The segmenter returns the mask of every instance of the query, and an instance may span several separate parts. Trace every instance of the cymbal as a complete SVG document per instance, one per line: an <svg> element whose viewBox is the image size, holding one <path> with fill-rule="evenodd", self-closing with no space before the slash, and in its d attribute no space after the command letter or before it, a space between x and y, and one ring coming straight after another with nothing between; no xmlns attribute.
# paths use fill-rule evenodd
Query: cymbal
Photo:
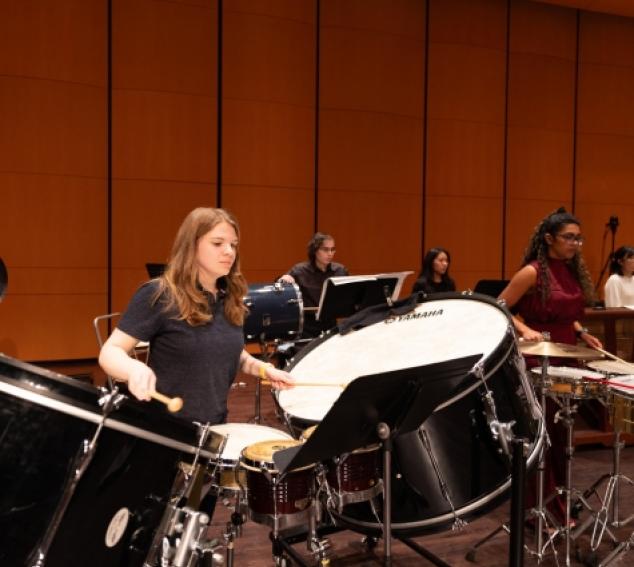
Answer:
<svg viewBox="0 0 634 567"><path fill-rule="evenodd" d="M573 358L578 359L595 359L602 358L602 354L592 349L564 343L558 343L547 341L534 342L532 341L521 341L519 344L519 349L522 354L541 357Z"/></svg>

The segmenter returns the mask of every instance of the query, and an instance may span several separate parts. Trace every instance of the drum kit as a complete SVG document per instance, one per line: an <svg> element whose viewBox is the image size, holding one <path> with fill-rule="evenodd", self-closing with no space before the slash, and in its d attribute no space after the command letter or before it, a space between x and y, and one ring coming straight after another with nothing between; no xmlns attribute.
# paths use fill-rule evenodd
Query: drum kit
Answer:
<svg viewBox="0 0 634 567"><path fill-rule="evenodd" d="M550 342L547 335L542 342L520 342L519 349L523 355L541 358L541 366L530 369L534 384L541 397L541 406L545 407L547 396L559 406L554 419L566 428L566 460L565 485L557 488L554 494L544 498L544 465L542 456L537 477L537 504L529 513L536 520L536 545L534 550L526 548L540 563L549 547L557 562L557 551L554 544L555 539L561 536L565 542L565 565L570 566L571 545L589 526L593 528L590 543L591 553L582 558L588 563L602 567L609 565L634 545L634 537L620 543L610 529L624 526L634 518L619 519L619 484L623 482L634 485L633 481L620 473L620 452L624 445L620 438L621 433L634 431L634 375L634 365L623 360L602 349L591 349L574 345ZM579 403L595 399L607 408L614 431L614 454L611 473L603 476L588 489L582 492L573 487L572 477L574 448L573 439L574 419ZM557 496L565 496L565 518L563 523L557 521L545 506ZM614 548L600 563L597 558L596 552L606 532L610 537ZM585 367L550 366L550 358L584 361ZM471 548L466 557L473 561L478 548L506 526L501 526ZM588 499L594 493L602 504L599 510L593 509ZM605 479L607 483L605 495L601 497L596 490ZM583 510L587 515L575 526L572 515L579 516ZM608 356L612 360L599 360L603 355Z"/></svg>
<svg viewBox="0 0 634 567"><path fill-rule="evenodd" d="M521 442L523 456L529 469L540 463L546 441L544 418L521 354L542 356L546 371L536 376L537 389L562 401L561 419L571 421L576 400L607 396L618 429L630 431L633 414L627 376L609 386L603 369L580 374L574 369L548 367L549 357L591 358L582 348L545 342L535 345L518 345L508 310L493 299L475 294L446 293L420 299L408 312L388 309L385 317L345 332L335 329L308 344L287 365L297 387L273 392L276 408L289 433L257 424L193 425L170 416L155 403L143 404L112 391L105 391L0 355L0 452L0 480L6 489L0 499L0 532L9 543L0 549L0 564L40 567L66 567L78 560L95 566L182 567L233 565L235 544L247 520L270 527L274 564L306 564L291 545L302 540L318 565L329 564L327 534L347 528L364 535L369 546L383 536L388 561L391 534L409 545L408 538L450 528L461 529L470 518L479 517L508 497L512 482L511 443ZM327 423L343 392L354 392L352 381L472 358L475 362L461 380L446 387L442 402L415 428L383 438L368 409L368 431L378 431L369 443L288 470L278 464L276 455L309 445ZM301 300L298 290L286 286L261 294L281 300L285 310L296 310L287 323L274 332L269 308L260 309L261 326L269 328L254 334L271 341L297 335ZM215 496L234 512L219 538L210 537L209 521ZM594 512L583 499L583 506L590 510L596 532L609 531L604 510ZM616 470L611 477L611 500L623 478ZM572 508L573 491L567 481L568 511ZM410 547L434 562L433 556L411 543ZM574 536L568 528L560 528L569 542ZM539 543L539 558L546 547Z"/></svg>

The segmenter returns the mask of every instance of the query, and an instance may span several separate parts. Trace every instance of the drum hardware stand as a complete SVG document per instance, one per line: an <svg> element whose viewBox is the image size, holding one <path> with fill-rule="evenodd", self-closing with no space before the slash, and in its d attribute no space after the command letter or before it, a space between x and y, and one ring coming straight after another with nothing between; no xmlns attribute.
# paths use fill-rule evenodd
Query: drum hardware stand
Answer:
<svg viewBox="0 0 634 567"><path fill-rule="evenodd" d="M293 543L297 543L305 540L308 552L314 556L320 567L326 567L330 565L330 560L328 555L331 545L328 539L320 536L317 526L321 520L319 502L315 495L313 495L309 517L308 532L295 533L288 536L282 536L279 531L274 529L269 536L272 543L272 553L276 566L287 566L285 554L291 558L293 562L302 567L310 567L300 555L295 550L292 546ZM324 526L321 531L324 533L333 533L341 531L341 528L334 526Z"/></svg>
<svg viewBox="0 0 634 567"><path fill-rule="evenodd" d="M591 525L593 526L590 544L591 552L585 559L589 562L600 567L607 566L619 556L628 551L634 544L634 531L626 541L620 543L607 525L617 528L624 526L634 518L634 514L623 520L619 520L619 486L621 479L634 486L634 482L630 478L620 473L620 452L625 445L620 439L620 429L615 431L613 450L613 469L611 474L603 475L586 490L580 500L589 510L591 514L573 531L573 539L575 539ZM616 548L600 563L596 563L596 552L606 531ZM601 507L597 513L582 500L592 494L596 494L601 503ZM607 479L605 496L601 498L597 492L598 486ZM610 522L609 511L612 505L612 518Z"/></svg>
<svg viewBox="0 0 634 567"><path fill-rule="evenodd" d="M28 562L31 567L43 567L49 550L67 508L73 496L79 482L95 455L97 446L97 441L108 417L112 411L118 409L126 396L119 394L116 385L111 391L101 388L102 395L98 402L102 409L102 417L91 440L85 439L82 443L72 463L70 473L66 480L63 492L52 519L38 547Z"/></svg>
<svg viewBox="0 0 634 567"><path fill-rule="evenodd" d="M227 567L233 567L235 538L242 536L242 529L245 522L245 515L240 511L242 503L241 499L242 495L242 489L237 492L234 510L231 514L229 523L227 522L223 538L225 543L226 553L226 561L225 563Z"/></svg>
<svg viewBox="0 0 634 567"><path fill-rule="evenodd" d="M194 510L188 507L181 508L171 504L168 508L160 527L157 531L161 533L160 540L160 549L152 550L144 562L144 567L154 567L157 563L161 567L192 567L198 559L211 567L216 564L220 566L223 562L222 556L219 552L221 546L217 539L206 540L205 535L210 519L206 513Z"/></svg>
<svg viewBox="0 0 634 567"><path fill-rule="evenodd" d="M275 348L277 344L277 340L271 341L267 341L264 333L262 333L259 340L260 350L260 359L266 363L264 364L272 364L271 361L275 353ZM255 402L254 417L248 421L258 424L261 422L261 384L262 378L258 375L256 379L255 396ZM270 350L272 346L274 350Z"/></svg>
<svg viewBox="0 0 634 567"><path fill-rule="evenodd" d="M540 405L542 409L541 423L544 434L544 442L540 451L537 468L537 477L536 502L534 507L522 514L525 522L532 515L536 520L536 534L535 550L531 550L522 543L522 549L536 556L538 565L543 560L547 546L551 547L556 564L559 565L557 551L554 545L554 535L549 537L544 544L543 535L544 529L550 529L549 521L556 523L546 508L547 504L559 494L555 493L544 500L545 476L545 453L550 443L547 431L545 426L546 422L546 393L550 385L548 377L548 368L549 362L548 357L542 357L542 379L539 387L540 399ZM503 523L472 546L465 556L468 561L475 562L477 550L503 530L510 535L512 548L517 534L513 535L511 528L515 527L512 523L517 520L513 512L509 523ZM504 451L505 443L508 450L508 439L507 435L511 435L509 424L500 424L496 421L490 423L493 434L503 433L500 440ZM523 541L523 529L521 535ZM500 425L505 426L500 429Z"/></svg>
<svg viewBox="0 0 634 567"><path fill-rule="evenodd" d="M166 507L160 523L157 529L142 567L155 567L159 561L160 567L182 567L170 561L175 557L178 546L188 546L191 552L195 552L206 561L211 553L213 563L217 554L218 545L216 540L199 543L210 520L209 516L202 512L196 512L188 507L179 507L198 476L203 471L197 472L200 453L213 433L209 424L195 422L198 427L198 443L191 466L190 472L184 471L185 480L178 489L172 488L174 495L170 498L171 502ZM227 443L227 437L224 437L217 450L218 456L213 472L214 476L219 465L222 453ZM178 533L185 533L181 540L186 537L186 543L177 543L175 548L169 540ZM197 523L201 526L196 536L196 541L191 540ZM182 547L181 555L185 553L185 547ZM187 532L183 529L187 523ZM185 514L185 522L181 521ZM189 562L182 565L188 566Z"/></svg>

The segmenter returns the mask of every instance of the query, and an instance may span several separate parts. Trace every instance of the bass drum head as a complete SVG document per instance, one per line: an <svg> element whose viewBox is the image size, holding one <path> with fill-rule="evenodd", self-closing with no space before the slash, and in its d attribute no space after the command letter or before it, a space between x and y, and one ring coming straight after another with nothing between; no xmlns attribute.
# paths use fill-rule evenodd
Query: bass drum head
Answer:
<svg viewBox="0 0 634 567"><path fill-rule="evenodd" d="M540 423L541 412L530 388L522 359L517 350L509 313L494 300L483 295L437 294L420 304L410 313L375 323L344 335L333 333L309 345L291 365L290 372L297 381L347 383L359 376L447 361L471 355L480 355L486 386L474 376L465 389L437 409L418 430L396 438L393 451L392 498L392 528L396 534L412 535L445 529L456 520L452 510L461 518L483 514L509 495L511 459L502 452L500 444L493 438L487 417L491 411L485 396L487 389L491 391L498 420L502 422L514 421L513 433L528 440L530 447L529 467L534 463L542 438ZM341 389L311 387L309 394L302 387L278 392L277 400L288 421L297 431L320 421L341 393ZM379 536L382 530L381 522L382 496L373 501L347 505L341 513L332 512L339 521L359 531ZM440 488L441 484L447 487L446 496Z"/></svg>

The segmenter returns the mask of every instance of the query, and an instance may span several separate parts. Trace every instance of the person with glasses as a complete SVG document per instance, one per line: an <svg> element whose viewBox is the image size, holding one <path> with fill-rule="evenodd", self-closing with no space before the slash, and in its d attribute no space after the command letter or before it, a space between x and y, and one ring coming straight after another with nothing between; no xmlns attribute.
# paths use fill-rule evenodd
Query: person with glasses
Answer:
<svg viewBox="0 0 634 567"><path fill-rule="evenodd" d="M602 347L601 342L584 328L581 323L585 306L593 304L594 292L590 276L582 256L583 240L580 221L561 207L543 219L536 227L531 237L520 269L498 297L506 302L507 308L517 310L512 320L518 335L522 340L539 341L544 339L543 333L548 333L553 342L576 344L580 339L590 347ZM561 423L555 423L555 415L560 407L549 397L546 404L546 426L552 445L545 458L545 495L554 494L556 487L565 485L566 447L566 431ZM563 496L558 496L549 504L549 509L562 524L565 519L565 506ZM527 507L533 506L536 498L534 483L529 483L527 487ZM527 366L534 367L541 364L541 358L526 357ZM551 366L565 364L560 360L550 359ZM569 366L571 358L564 363Z"/></svg>
<svg viewBox="0 0 634 567"><path fill-rule="evenodd" d="M634 306L634 247L628 246L620 246L614 253L610 268L611 275L606 282L604 289L605 293L605 307L612 308L628 306L629 307Z"/></svg>
<svg viewBox="0 0 634 567"><path fill-rule="evenodd" d="M427 294L451 291L455 291L456 287L454 281L449 275L449 267L451 260L449 252L445 248L439 247L434 247L427 252L424 258L422 269L418 277L413 286L412 293L421 292Z"/></svg>
<svg viewBox="0 0 634 567"><path fill-rule="evenodd" d="M574 344L580 339L591 347L601 347L600 340L589 334L581 324L585 305L593 304L594 294L591 279L582 256L583 239L579 220L561 208L541 221L531 237L520 269L499 296L510 309L516 308L517 315L513 316L513 322L519 336L525 340L543 340L542 333L549 332L551 341Z"/></svg>
<svg viewBox="0 0 634 567"><path fill-rule="evenodd" d="M321 321L316 321L316 309L319 304L323 284L330 277L350 275L348 271L343 265L333 261L336 250L334 237L328 233L316 232L307 244L308 261L297 263L285 274L278 280L291 284L297 284L302 294L304 308L308 308L304 313L304 327L302 336L306 338L318 337L320 333L337 325L335 320Z"/></svg>

